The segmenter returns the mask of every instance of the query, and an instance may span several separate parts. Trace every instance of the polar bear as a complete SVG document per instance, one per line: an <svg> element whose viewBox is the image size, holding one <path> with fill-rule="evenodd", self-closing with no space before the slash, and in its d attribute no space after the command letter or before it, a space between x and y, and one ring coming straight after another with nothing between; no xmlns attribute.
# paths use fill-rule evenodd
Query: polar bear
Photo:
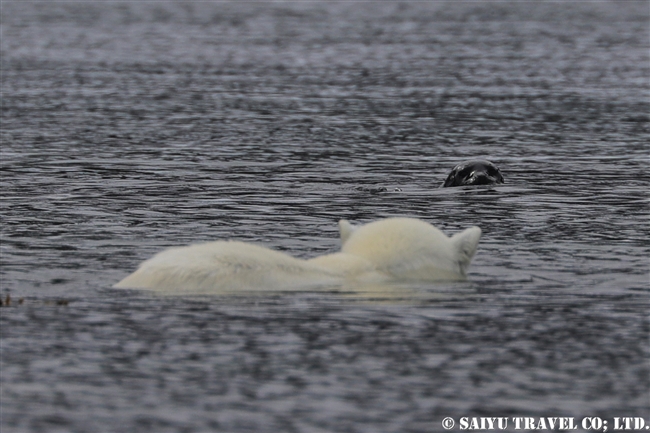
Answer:
<svg viewBox="0 0 650 433"><path fill-rule="evenodd" d="M206 293L228 292L245 289L276 290L308 289L379 282L420 281L449 281L465 279L467 269L476 250L481 234L480 228L472 227L449 238L433 226L421 220L409 218L389 218L354 228L347 220L341 220L339 224L342 247L340 252L305 260L266 248L238 241L219 241L168 249L143 262L137 270L114 286L118 288L151 289L169 292Z"/></svg>

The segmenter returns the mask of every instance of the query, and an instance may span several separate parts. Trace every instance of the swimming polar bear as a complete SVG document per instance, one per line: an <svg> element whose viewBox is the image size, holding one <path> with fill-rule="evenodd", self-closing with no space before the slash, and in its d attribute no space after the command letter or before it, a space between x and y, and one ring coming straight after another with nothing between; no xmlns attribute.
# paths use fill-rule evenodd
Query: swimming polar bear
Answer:
<svg viewBox="0 0 650 433"><path fill-rule="evenodd" d="M114 286L118 288L149 289L179 293L211 293L235 291L245 289L276 290L290 290L372 283L410 281L452 281L465 279L467 270L476 250L481 234L480 227L471 227L449 238L427 222L410 218L389 218L357 227L344 220L339 222L342 247L340 252L305 260L266 248L238 241L219 241L167 249L141 264L139 268Z"/></svg>

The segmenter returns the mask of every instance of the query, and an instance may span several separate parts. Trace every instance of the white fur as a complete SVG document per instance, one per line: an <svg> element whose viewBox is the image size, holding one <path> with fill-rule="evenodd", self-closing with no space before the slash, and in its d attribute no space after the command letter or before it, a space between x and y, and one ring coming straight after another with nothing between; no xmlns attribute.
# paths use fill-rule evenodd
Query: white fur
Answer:
<svg viewBox="0 0 650 433"><path fill-rule="evenodd" d="M481 234L480 228L472 227L449 238L436 228L424 221L408 218L391 218L367 224L356 229L350 233L349 223L343 219L340 223L341 232L349 233L343 242L342 253L348 254L363 258L374 264L376 268L399 280L456 280L465 278L467 269L476 250Z"/></svg>
<svg viewBox="0 0 650 433"><path fill-rule="evenodd" d="M168 249L143 262L137 270L114 286L120 288L154 289L163 291L205 293L246 289L281 290L301 289L389 281L438 281L461 280L465 278L467 268L475 252L481 233L479 227L472 227L449 238L428 223L411 218L389 218L355 228L344 219L339 222L342 244L341 252L304 260L266 248L236 241L220 241Z"/></svg>

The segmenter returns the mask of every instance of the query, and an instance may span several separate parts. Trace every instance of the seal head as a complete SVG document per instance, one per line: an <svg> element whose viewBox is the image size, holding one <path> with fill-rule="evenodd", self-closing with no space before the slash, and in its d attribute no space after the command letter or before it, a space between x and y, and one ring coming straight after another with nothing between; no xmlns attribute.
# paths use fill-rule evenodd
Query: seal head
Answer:
<svg viewBox="0 0 650 433"><path fill-rule="evenodd" d="M455 166L441 187L452 187L478 185L485 185L504 184L504 179L498 167L489 161L485 160L473 160Z"/></svg>

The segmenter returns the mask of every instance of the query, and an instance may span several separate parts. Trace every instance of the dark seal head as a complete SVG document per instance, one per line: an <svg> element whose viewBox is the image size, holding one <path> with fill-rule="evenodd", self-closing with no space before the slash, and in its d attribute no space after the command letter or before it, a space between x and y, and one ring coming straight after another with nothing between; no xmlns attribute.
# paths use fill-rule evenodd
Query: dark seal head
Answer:
<svg viewBox="0 0 650 433"><path fill-rule="evenodd" d="M504 179L498 167L486 160L475 160L462 163L453 168L442 186L445 187L451 187L477 185L485 185L504 184Z"/></svg>

